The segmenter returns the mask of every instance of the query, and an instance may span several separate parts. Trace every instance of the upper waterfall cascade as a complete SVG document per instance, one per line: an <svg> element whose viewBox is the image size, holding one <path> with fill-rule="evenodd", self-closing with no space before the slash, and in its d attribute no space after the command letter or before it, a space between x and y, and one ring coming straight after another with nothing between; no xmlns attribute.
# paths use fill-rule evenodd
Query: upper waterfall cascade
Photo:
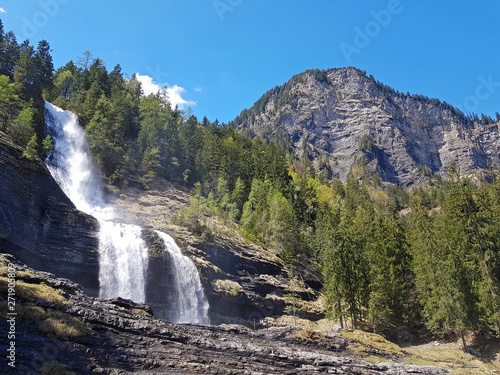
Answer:
<svg viewBox="0 0 500 375"><path fill-rule="evenodd" d="M79 123L76 115L45 102L45 116L48 132L54 140L54 151L47 158L45 162L51 173L62 189L79 210L95 217L100 223L99 246L99 263L100 297L105 298L121 297L131 299L137 302L145 302L146 292L146 280L148 265L148 248L141 236L142 228L136 225L119 223L113 208L105 200L100 176L93 161L85 132ZM175 263L173 267L176 292L179 297L172 305L170 320L179 323L194 323L209 324L208 305L197 270L192 261L181 253L174 240L166 234L157 231Z"/></svg>

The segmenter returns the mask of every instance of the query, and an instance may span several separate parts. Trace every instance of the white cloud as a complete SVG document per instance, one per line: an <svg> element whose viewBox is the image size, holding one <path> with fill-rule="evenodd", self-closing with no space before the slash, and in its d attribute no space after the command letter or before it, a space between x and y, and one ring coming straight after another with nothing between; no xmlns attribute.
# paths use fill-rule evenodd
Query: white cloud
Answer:
<svg viewBox="0 0 500 375"><path fill-rule="evenodd" d="M202 92L203 90L203 88L199 87L195 87L194 90L196 92Z"/></svg>
<svg viewBox="0 0 500 375"><path fill-rule="evenodd" d="M158 84L154 83L152 78L146 75L141 75L138 73L136 73L136 79L141 83L141 87L143 91L144 95L149 96L147 95L154 94L155 94L161 90L161 88Z"/></svg>
<svg viewBox="0 0 500 375"><path fill-rule="evenodd" d="M0 7L0 13L5 13L7 12L3 9L5 8Z"/></svg>
<svg viewBox="0 0 500 375"><path fill-rule="evenodd" d="M167 97L172 106L175 107L177 104L182 109L184 105L193 106L191 105L196 105L196 102L192 101L187 101L181 97L181 94L185 93L186 91L185 89L176 85L174 85L174 86L166 88Z"/></svg>
<svg viewBox="0 0 500 375"><path fill-rule="evenodd" d="M165 92L170 103L172 107L179 106L179 108L183 108L185 105L190 106L196 105L196 102L192 101L185 100L181 95L187 92L184 88L177 85L169 86L166 84L162 85L157 83L153 81L152 77L145 75L141 75L138 73L135 74L136 78L141 84L144 95L156 94L161 91Z"/></svg>

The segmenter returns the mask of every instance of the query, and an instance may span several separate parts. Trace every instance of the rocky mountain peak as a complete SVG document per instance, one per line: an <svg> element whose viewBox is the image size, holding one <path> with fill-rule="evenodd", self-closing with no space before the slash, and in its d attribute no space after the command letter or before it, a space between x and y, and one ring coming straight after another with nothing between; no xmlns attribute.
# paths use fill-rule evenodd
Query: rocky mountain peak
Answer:
<svg viewBox="0 0 500 375"><path fill-rule="evenodd" d="M249 109L243 111L231 124L254 136L259 135L268 140L274 140L284 147L293 151L298 159L310 160L317 171L326 170L330 178L336 178L345 181L348 174L354 167L363 168L372 173L378 173L383 181L394 183L407 187L423 184L431 174L445 175L450 164L455 160L463 174L482 178L487 168L500 165L499 152L500 143L498 124L488 117L467 116L458 109L445 102L419 95L401 93L367 75L364 71L352 67L323 70L308 70L293 77L287 82L268 91Z"/></svg>

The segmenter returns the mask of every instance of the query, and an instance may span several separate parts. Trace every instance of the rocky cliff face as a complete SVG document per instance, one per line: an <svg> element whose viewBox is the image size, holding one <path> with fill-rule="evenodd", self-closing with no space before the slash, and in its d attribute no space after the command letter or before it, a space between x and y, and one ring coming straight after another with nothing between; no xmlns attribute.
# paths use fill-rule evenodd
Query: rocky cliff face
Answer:
<svg viewBox="0 0 500 375"><path fill-rule="evenodd" d="M237 238L224 238L219 236L211 243L203 241L178 227L171 226L163 230L173 235L185 254L193 260L200 274L202 284L210 305L209 316L212 324L233 323L245 325L251 327L255 325L261 327L263 319L267 317L278 317L284 314L286 307L290 305L286 297L290 292L288 285L289 277L281 263L265 254L261 248L250 244L240 242ZM169 307L169 303L175 303L177 296L171 295L172 275L172 258L151 230L146 230L142 232L150 250L146 292L146 303L151 306L155 317L168 318L163 314ZM307 305L307 311L298 313L300 317L315 320L324 318L324 309L320 294L322 275L305 266L301 276L305 282L303 287L296 294L301 300L301 304Z"/></svg>
<svg viewBox="0 0 500 375"><path fill-rule="evenodd" d="M30 161L22 157L22 150L12 144L6 136L0 132L0 249L4 252L9 252L30 266L53 273L61 277L67 277L81 284L90 295L98 295L99 287L98 274L99 270L98 255L98 224L94 218L78 211L58 186L41 160Z"/></svg>
<svg viewBox="0 0 500 375"><path fill-rule="evenodd" d="M186 251L196 262L202 278L210 305L210 315L212 323L216 324L227 323L243 324L251 327L255 324L261 327L263 318L270 317L277 317L283 315L287 306L291 307L291 303L288 297L291 293L289 284L290 276L279 259L274 258L260 247L246 243L235 238L230 238L219 237L212 243L203 242L192 237L183 237L181 233L178 237ZM308 307L298 315L315 321L324 317L324 307L321 301L322 274L304 266L301 270L301 278L304 282L301 288L296 292L301 304Z"/></svg>
<svg viewBox="0 0 500 375"><path fill-rule="evenodd" d="M78 285L66 279L57 278L50 274L30 269L10 257L0 256L0 270L10 263L15 265L18 283L16 311L20 313L16 318L15 368L10 367L5 356L0 362L0 373L5 374L39 374L42 368L48 373L63 373L61 368L80 374L228 374L342 374L425 374L430 375L447 374L446 370L433 367L403 364L401 356L366 347L367 354L376 354L388 362L374 363L363 360L355 351L359 344L334 332L315 333L313 338L305 342L297 336L298 329L291 327L273 328L254 331L241 326L229 325L216 326L176 325L152 317L148 306L121 299L104 300L87 296ZM61 295L56 304L43 298L33 298L31 294L22 294L22 290L35 290L42 282L45 295ZM4 318L6 301L0 301L0 334L5 338L11 324ZM6 354L10 344L5 340L0 340L0 350ZM0 277L0 288L5 291L7 280L2 273ZM77 335L68 329L69 325L81 327ZM68 337L63 334L72 332Z"/></svg>
<svg viewBox="0 0 500 375"><path fill-rule="evenodd" d="M172 214L189 203L189 198L187 194L165 183L147 192L132 188L122 190L120 194L115 194L113 203L120 213L120 218L127 222L139 224L146 228L143 232L143 236L150 250L146 292L146 301L152 308L155 316L162 317L162 311L168 309L168 303L176 298L169 298L169 287L172 283L171 260L162 243L150 228L158 229L172 236L184 253L192 259L197 267L210 306L209 315L212 324L229 323L236 323L248 326L261 326L261 320L267 317L277 317L284 314L284 309L291 304L285 298L291 292L287 284L290 278L279 259L268 251L260 247L247 243L235 233L228 235L217 234L211 242L204 241L180 227L173 225L170 219ZM322 274L310 267L303 267L300 271L300 276L304 283L303 289L297 291L297 295L307 307L307 312L299 312L300 317L316 320L324 317L324 308L321 300Z"/></svg>
<svg viewBox="0 0 500 375"><path fill-rule="evenodd" d="M294 77L282 86L270 90L249 110L244 110L234 121L234 125L252 134L277 141L294 149L297 157L302 158L305 154L319 169L321 160L326 160L333 177L344 181L352 166L361 162L374 172L378 172L383 180L407 187L426 181L423 167L427 167L434 173L445 173L452 161L456 161L464 175L481 176L487 166L498 167L500 146L499 124L482 125L469 120L457 109L438 100L398 93L355 68L342 68L323 71L308 71ZM359 147L364 135L369 141L369 148Z"/></svg>

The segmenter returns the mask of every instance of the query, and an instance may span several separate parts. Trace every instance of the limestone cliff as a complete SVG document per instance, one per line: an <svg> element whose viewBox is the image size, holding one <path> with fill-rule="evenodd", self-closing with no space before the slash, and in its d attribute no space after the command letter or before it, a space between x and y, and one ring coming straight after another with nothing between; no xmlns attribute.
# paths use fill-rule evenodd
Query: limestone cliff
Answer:
<svg viewBox="0 0 500 375"><path fill-rule="evenodd" d="M258 100L252 108L244 111L234 120L233 125L253 135L259 135L267 139L273 139L294 151L298 158L308 157L319 170L325 162L331 171L331 177L338 178L344 181L352 166L361 163L380 175L383 180L407 187L425 182L425 171L444 174L452 161L456 161L464 175L481 176L490 165L494 168L499 166L500 135L499 124L483 124L469 119L461 112L449 104L417 95L402 94L378 82L374 78L355 68L342 68L323 71L307 71L294 77L284 85L275 87ZM368 147L360 147L364 135L369 141Z"/></svg>
<svg viewBox="0 0 500 375"><path fill-rule="evenodd" d="M236 233L225 235L218 232L211 241L203 240L184 229L171 224L171 214L187 205L189 200L186 193L165 183L150 191L142 191L134 188L124 189L114 197L113 202L119 213L121 220L142 225L145 229L142 234L150 250L146 292L146 303L152 307L155 316L163 318L163 311L168 309L169 301L175 301L176 297L171 295L172 275L172 261L162 242L151 228L160 230L174 237L182 251L193 260L200 274L202 284L210 305L209 316L212 324L233 323L261 326L261 321L267 317L277 317L283 315L286 307L291 305L285 298L290 292L288 284L290 277L281 261L270 251L245 241ZM299 271L303 286L296 294L302 301L304 309L297 314L301 317L316 320L324 318L324 307L321 300L322 274L311 267L302 267Z"/></svg>
<svg viewBox="0 0 500 375"><path fill-rule="evenodd" d="M38 160L28 160L22 157L22 150L11 143L5 135L0 132L0 248L4 252L14 254L17 258L33 267L56 274L57 276L69 278L81 284L90 295L98 295L99 288L98 271L98 224L94 218L77 210L59 187L42 161Z"/></svg>

